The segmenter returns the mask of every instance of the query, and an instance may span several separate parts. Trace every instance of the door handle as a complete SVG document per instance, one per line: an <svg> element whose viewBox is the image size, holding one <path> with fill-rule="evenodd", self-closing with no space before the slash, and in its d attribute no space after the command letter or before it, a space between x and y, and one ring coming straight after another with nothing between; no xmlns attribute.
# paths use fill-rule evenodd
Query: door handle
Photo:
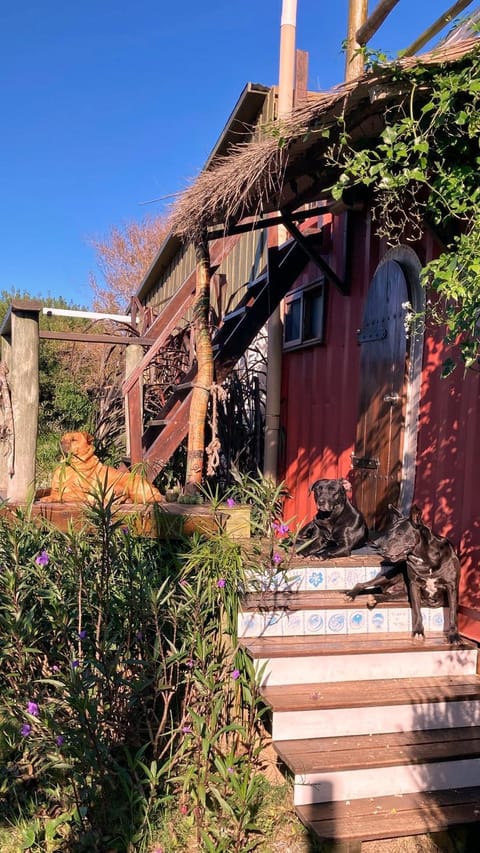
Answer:
<svg viewBox="0 0 480 853"><path fill-rule="evenodd" d="M388 394L384 395L383 400L388 403L394 404L399 403L401 399L399 394L395 393L391 393L393 394Z"/></svg>

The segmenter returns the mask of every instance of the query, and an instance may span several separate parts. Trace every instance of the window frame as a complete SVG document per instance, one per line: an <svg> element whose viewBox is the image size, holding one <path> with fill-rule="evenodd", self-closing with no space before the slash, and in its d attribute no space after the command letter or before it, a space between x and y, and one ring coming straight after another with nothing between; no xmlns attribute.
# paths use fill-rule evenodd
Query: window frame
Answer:
<svg viewBox="0 0 480 853"><path fill-rule="evenodd" d="M303 348L311 346L323 344L325 336L325 318L326 292L325 277L321 276L312 283L285 294L284 301L283 344L283 350L289 350ZM288 341L286 337L287 331L287 317L288 305L295 302L300 304L300 332L299 337L291 338ZM309 332L309 317L308 310L313 302L313 297L321 294L321 316L320 320L321 330L319 335L313 336L308 336Z"/></svg>

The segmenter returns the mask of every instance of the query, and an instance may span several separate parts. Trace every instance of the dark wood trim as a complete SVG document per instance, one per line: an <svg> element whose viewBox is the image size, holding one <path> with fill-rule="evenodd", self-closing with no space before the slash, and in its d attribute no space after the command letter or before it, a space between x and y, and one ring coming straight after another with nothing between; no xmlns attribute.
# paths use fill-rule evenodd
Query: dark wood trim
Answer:
<svg viewBox="0 0 480 853"><path fill-rule="evenodd" d="M240 234L267 228L281 224L286 224L286 214L279 213L267 218L245 220L237 224L225 228L221 227L216 228L208 232L208 240L218 239L236 234ZM289 219L300 222L310 218L331 212L328 208L324 205L309 209L293 212L288 214Z"/></svg>
<svg viewBox="0 0 480 853"><path fill-rule="evenodd" d="M339 291L344 295L348 295L348 288L345 282L341 280L319 253L315 249L311 247L300 230L293 222L289 214L284 214L284 224L288 231L305 252L310 259L318 266L325 275L328 280L332 282Z"/></svg>

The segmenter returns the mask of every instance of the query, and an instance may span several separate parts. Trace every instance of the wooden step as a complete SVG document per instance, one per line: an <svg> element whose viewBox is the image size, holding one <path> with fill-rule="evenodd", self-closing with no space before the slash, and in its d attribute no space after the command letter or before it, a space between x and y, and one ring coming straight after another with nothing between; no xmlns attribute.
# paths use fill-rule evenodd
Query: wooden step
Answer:
<svg viewBox="0 0 480 853"><path fill-rule="evenodd" d="M319 737L336 737L445 728L447 723L452 729L480 725L480 681L477 675L323 683L304 685L284 685L280 687L262 687L262 698L272 711L271 729L273 741L309 739Z"/></svg>
<svg viewBox="0 0 480 853"><path fill-rule="evenodd" d="M285 610L293 612L300 610L335 609L355 610L367 607L367 596L359 597L355 600L348 598L343 591L338 590L314 591L279 591L249 592L242 599L242 611L267 610ZM390 609L398 607L409 609L410 605L406 594L401 599L385 602L380 606ZM374 608L379 610L379 604Z"/></svg>
<svg viewBox="0 0 480 853"><path fill-rule="evenodd" d="M477 648L472 642L463 641L461 647L451 647L442 633L428 632L424 642L414 641L409 632L372 634L311 636L246 637L239 641L254 661L257 669L261 674L262 686L387 679L394 675L400 678L413 678L435 676L468 675L476 674Z"/></svg>
<svg viewBox="0 0 480 853"><path fill-rule="evenodd" d="M352 801L315 804L297 807L296 811L302 822L322 841L372 841L441 831L461 825L480 821L480 787L465 787L465 788L434 791L397 796L366 798Z"/></svg>
<svg viewBox="0 0 480 853"><path fill-rule="evenodd" d="M422 764L428 761L436 762L448 759L466 759L480 756L480 726L434 729L346 736L333 738L302 739L291 741L276 741L273 746L281 761L296 775L301 776L318 772L349 771L412 764Z"/></svg>
<svg viewBox="0 0 480 853"><path fill-rule="evenodd" d="M373 796L405 794L425 790L443 789L448 782L453 787L467 787L480 783L480 728L475 726L374 734L275 742L274 746L282 761L294 774L294 805Z"/></svg>

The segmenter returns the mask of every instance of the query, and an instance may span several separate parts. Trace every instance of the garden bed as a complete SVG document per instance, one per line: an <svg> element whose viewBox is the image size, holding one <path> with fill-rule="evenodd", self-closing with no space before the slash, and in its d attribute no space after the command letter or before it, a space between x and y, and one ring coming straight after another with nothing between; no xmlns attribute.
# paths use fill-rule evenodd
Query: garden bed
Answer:
<svg viewBox="0 0 480 853"><path fill-rule="evenodd" d="M233 539L244 539L250 537L250 505L240 504L232 507L222 504L215 509L209 504L197 504L193 505L173 503L164 503L155 505L147 504L142 505L125 503L118 506L115 517L124 516L126 522L139 534L161 539L188 536L195 532L206 533L215 533L223 530ZM43 503L35 501L29 511L33 519L46 520L65 533L71 523L76 530L86 525L85 507L78 503L65 503L61 502ZM7 515L19 509L26 510L26 505L8 504L0 508L0 515Z"/></svg>

